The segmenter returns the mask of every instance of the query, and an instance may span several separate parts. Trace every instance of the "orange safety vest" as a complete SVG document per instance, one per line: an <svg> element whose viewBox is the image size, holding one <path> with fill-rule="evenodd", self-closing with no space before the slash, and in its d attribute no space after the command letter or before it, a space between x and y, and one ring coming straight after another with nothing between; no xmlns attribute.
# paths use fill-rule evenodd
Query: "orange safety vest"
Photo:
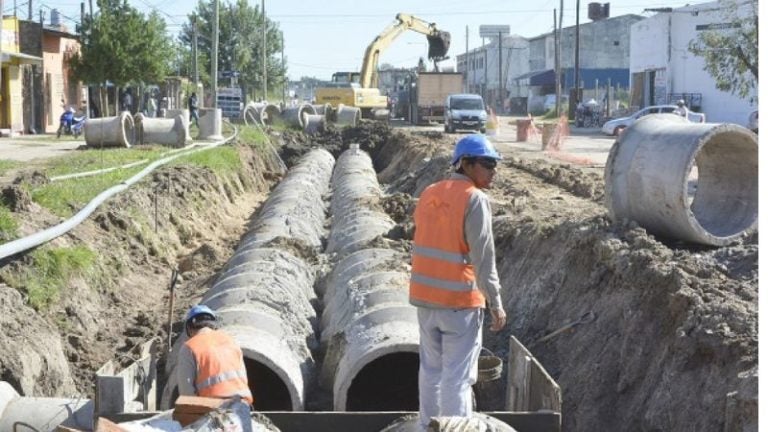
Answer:
<svg viewBox="0 0 768 432"><path fill-rule="evenodd" d="M439 308L479 308L485 306L485 298L476 286L474 268L469 259L469 247L465 241L464 230L465 215L469 199L476 188L470 180L457 179L438 182L423 191L414 213L416 227L412 255L412 273L410 283L410 303L416 306Z"/></svg>
<svg viewBox="0 0 768 432"><path fill-rule="evenodd" d="M254 402L247 381L247 373L244 368L242 351L235 341L224 332L214 330L199 333L185 343L196 358L197 372L195 383L198 396L225 398L239 395L250 404Z"/></svg>

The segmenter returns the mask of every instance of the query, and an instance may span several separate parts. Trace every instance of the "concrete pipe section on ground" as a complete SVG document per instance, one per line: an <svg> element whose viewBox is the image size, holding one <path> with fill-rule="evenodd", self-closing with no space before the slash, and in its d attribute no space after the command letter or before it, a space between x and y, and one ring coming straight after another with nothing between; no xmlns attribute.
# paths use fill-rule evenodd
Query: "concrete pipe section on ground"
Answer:
<svg viewBox="0 0 768 432"><path fill-rule="evenodd" d="M333 107L329 102L324 104L313 104L312 106L315 110L316 114L321 115L325 117L326 121L332 121L334 113L333 112Z"/></svg>
<svg viewBox="0 0 768 432"><path fill-rule="evenodd" d="M303 129L306 125L306 115L313 115L317 114L311 104L301 104L295 107L287 107L281 112L281 117L289 126L296 127Z"/></svg>
<svg viewBox="0 0 768 432"><path fill-rule="evenodd" d="M303 259L291 253L292 248L320 248L324 233L325 207L322 197L326 194L334 161L332 155L324 150L314 150L303 157L270 195L259 215L211 289L204 296L201 302L214 309L221 318L221 328L237 340L243 351L249 384L255 400L254 407L260 411L274 410L279 411L303 410L307 388L316 379L315 362L310 351L317 347L316 333L317 317L314 307L318 300L314 291L315 269ZM174 359L169 359L168 382L163 397L163 404L168 407L178 394ZM174 353L187 338L182 335L177 342Z"/></svg>
<svg viewBox="0 0 768 432"><path fill-rule="evenodd" d="M135 116L135 122L137 134L137 144L158 144L178 148L183 147L192 142L188 132L188 121L185 121L183 114L179 114L172 118L149 118L140 113Z"/></svg>
<svg viewBox="0 0 768 432"><path fill-rule="evenodd" d="M758 142L755 134L743 127L734 124L690 123L681 117L671 114L647 115L625 130L613 145L605 167L606 203L613 220L633 220L650 232L663 236L703 244L721 246L731 243L756 225L758 212Z"/></svg>
<svg viewBox="0 0 768 432"><path fill-rule="evenodd" d="M274 124L280 117L281 111L278 105L261 103L250 103L243 111L243 119L245 123L250 125L255 124L262 126Z"/></svg>
<svg viewBox="0 0 768 432"><path fill-rule="evenodd" d="M334 122L340 126L356 126L360 122L362 115L360 108L346 106L342 104L339 104L335 111Z"/></svg>
<svg viewBox="0 0 768 432"><path fill-rule="evenodd" d="M313 135L325 131L326 119L325 115L317 114L311 115L313 114L307 115L305 114L304 128L304 132L309 135Z"/></svg>
<svg viewBox="0 0 768 432"><path fill-rule="evenodd" d="M59 426L83 430L91 430L93 426L94 414L94 405L91 400L84 398L56 398L26 397L20 396L9 383L0 380L0 431L22 431L53 432L59 430Z"/></svg>
<svg viewBox="0 0 768 432"><path fill-rule="evenodd" d="M223 139L222 132L222 110L219 108L199 108L199 128L198 139L205 140L219 140Z"/></svg>
<svg viewBox="0 0 768 432"><path fill-rule="evenodd" d="M91 118L87 119L84 125L84 136L87 146L92 148L111 147L131 147L135 141L135 130L133 117L126 110L113 117Z"/></svg>
<svg viewBox="0 0 768 432"><path fill-rule="evenodd" d="M393 223L385 213L377 209L380 190L369 155L357 149L350 149L340 156L333 174L332 222L327 251L339 259L326 281L323 298L325 307L321 323L322 330L321 339L325 354L321 375L321 384L333 391L334 411L393 411L418 409L418 355L419 333L415 308L408 303L409 260L407 254L393 250L369 247L370 240L387 232Z"/></svg>

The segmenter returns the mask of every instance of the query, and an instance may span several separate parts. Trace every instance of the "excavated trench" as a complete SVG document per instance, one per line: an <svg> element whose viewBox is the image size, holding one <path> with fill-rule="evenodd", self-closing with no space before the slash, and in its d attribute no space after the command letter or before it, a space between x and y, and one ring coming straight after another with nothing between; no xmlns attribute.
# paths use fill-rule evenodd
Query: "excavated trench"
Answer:
<svg viewBox="0 0 768 432"><path fill-rule="evenodd" d="M489 192L493 205L497 260L509 325L499 334L484 331L484 345L505 359L511 334L526 344L563 388L563 430L720 430L728 425L756 423L757 377L757 234L744 235L731 245L715 248L655 237L632 222L612 223L602 202L603 182L574 168L519 159L511 155L500 166L494 187ZM258 410L411 411L417 409L418 335L414 309L407 304L408 256L411 205L422 189L447 173L451 140L439 133L403 135L382 125L367 124L342 131L332 129L310 139L290 132L284 135L283 157L292 168L264 205L245 239L203 300L223 315L224 327L242 344ZM305 166L320 146L336 157L332 176L329 156L323 158L321 175ZM543 342L544 336L590 312L596 319ZM485 397L483 410L504 410L503 388ZM247 239L260 226L270 231L249 244ZM166 404L174 392L166 388ZM294 177L294 187L282 186Z"/></svg>

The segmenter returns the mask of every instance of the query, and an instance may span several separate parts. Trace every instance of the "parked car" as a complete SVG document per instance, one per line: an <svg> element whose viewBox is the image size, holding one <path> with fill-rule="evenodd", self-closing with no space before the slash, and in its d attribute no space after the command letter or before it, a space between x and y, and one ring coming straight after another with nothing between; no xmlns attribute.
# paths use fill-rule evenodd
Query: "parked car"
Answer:
<svg viewBox="0 0 768 432"><path fill-rule="evenodd" d="M750 113L748 120L747 127L752 131L757 134L758 132L758 128L759 124L758 119L758 110L755 110Z"/></svg>
<svg viewBox="0 0 768 432"><path fill-rule="evenodd" d="M452 133L459 129L465 129L476 130L482 133L486 133L486 122L488 118L484 101L480 95L472 94L452 94L447 97L445 102L444 117L444 130L448 133Z"/></svg>
<svg viewBox="0 0 768 432"><path fill-rule="evenodd" d="M672 105L658 105L654 106L649 106L642 109L629 116L610 120L604 123L602 127L602 132L608 135L616 136L640 118L647 115L652 114L668 113L672 114L676 112L678 106ZM705 122L705 115L702 113L698 113L688 110L688 120L692 122L701 123Z"/></svg>

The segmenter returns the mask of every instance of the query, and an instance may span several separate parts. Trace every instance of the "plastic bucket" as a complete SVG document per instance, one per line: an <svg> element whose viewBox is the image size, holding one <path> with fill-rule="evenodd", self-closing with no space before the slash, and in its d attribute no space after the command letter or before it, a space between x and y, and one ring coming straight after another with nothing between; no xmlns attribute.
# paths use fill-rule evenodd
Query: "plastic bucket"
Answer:
<svg viewBox="0 0 768 432"><path fill-rule="evenodd" d="M481 349L490 355L480 355L478 361L478 382L488 382L500 379L503 368L502 359L499 357L494 355L491 351L486 348Z"/></svg>

